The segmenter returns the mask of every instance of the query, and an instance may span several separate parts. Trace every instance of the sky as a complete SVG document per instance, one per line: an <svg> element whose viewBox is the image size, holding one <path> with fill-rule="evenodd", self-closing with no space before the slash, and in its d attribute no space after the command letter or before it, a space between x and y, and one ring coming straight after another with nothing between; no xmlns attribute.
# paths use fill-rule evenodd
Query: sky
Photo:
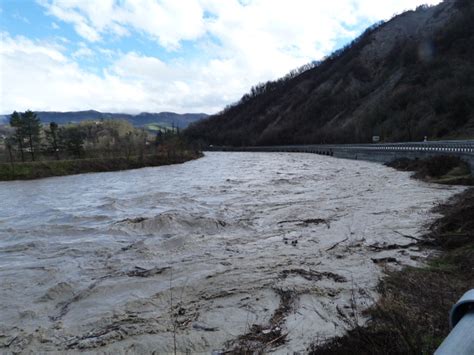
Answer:
<svg viewBox="0 0 474 355"><path fill-rule="evenodd" d="M294 68L322 58L351 41L372 24L423 4L435 5L441 0L0 0L0 114L26 110L69 111L96 109L100 111L133 113L170 111L179 113L194 112L215 113L239 99L254 85L281 77Z"/></svg>

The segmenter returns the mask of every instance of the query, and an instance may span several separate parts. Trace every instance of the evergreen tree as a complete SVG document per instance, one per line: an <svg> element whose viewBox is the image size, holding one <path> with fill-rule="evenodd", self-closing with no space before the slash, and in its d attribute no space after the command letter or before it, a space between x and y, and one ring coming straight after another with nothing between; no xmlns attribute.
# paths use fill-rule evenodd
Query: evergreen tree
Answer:
<svg viewBox="0 0 474 355"><path fill-rule="evenodd" d="M22 162L24 162L25 161L24 156L24 143L25 135L22 118L20 114L18 112L14 111L11 116L10 119L10 123L11 127L15 128L15 134L14 136L18 145L18 148L20 152Z"/></svg>
<svg viewBox="0 0 474 355"><path fill-rule="evenodd" d="M65 147L66 151L75 157L79 158L83 155L84 147L83 147L86 134L79 126L73 126L60 130L60 137L64 142Z"/></svg>
<svg viewBox="0 0 474 355"><path fill-rule="evenodd" d="M8 150L10 163L13 171L14 167L14 161L12 149L16 142L16 138L14 137L8 137L5 142L7 150Z"/></svg>
<svg viewBox="0 0 474 355"><path fill-rule="evenodd" d="M155 146L158 147L162 142L163 137L163 133L160 128L160 130L157 131L155 138Z"/></svg>
<svg viewBox="0 0 474 355"><path fill-rule="evenodd" d="M25 113L21 114L21 124L24 130L25 138L26 136L29 146L29 148L32 159L32 161L35 161L35 152L36 148L39 143L40 139L40 130L41 124L39 119L35 113L29 110L28 109Z"/></svg>
<svg viewBox="0 0 474 355"><path fill-rule="evenodd" d="M49 130L45 131L46 135L47 145L47 150L51 152L55 156L58 161L59 159L60 142L59 129L58 124L54 122L51 122L49 126Z"/></svg>

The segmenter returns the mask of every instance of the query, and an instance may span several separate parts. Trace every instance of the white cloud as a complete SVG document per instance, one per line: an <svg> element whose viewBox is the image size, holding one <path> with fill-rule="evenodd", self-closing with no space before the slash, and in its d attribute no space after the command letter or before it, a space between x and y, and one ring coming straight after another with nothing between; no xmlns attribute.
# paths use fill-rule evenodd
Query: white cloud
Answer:
<svg viewBox="0 0 474 355"><path fill-rule="evenodd" d="M353 4L356 13L360 16L364 16L375 21L381 19L388 19L394 15L399 14L407 10L415 9L417 6L424 5L434 5L439 4L443 0L387 0L383 1L371 0L350 0Z"/></svg>
<svg viewBox="0 0 474 355"><path fill-rule="evenodd" d="M13 88L2 94L2 111L33 109L93 109L116 111L202 111L211 113L240 98L252 85L281 76L294 68L332 52L343 37L349 39L356 34L347 29L389 18L394 14L424 3L435 4L441 0L291 0L179 0L38 0L50 15L73 26L75 30L87 42L95 42L96 54L84 43L68 58L64 49L53 43L34 42L25 38L12 38L6 35L1 51L2 59L2 82L14 82ZM110 48L108 44L110 35L114 37L131 36L145 36L172 53L172 60L166 60L134 52L123 53L117 48ZM99 76L81 68L74 60L81 58L93 58L98 55L112 63ZM192 41L200 51L180 59L183 41Z"/></svg>
<svg viewBox="0 0 474 355"><path fill-rule="evenodd" d="M51 23L51 28L55 30L59 30L60 28L58 24L54 22Z"/></svg>
<svg viewBox="0 0 474 355"><path fill-rule="evenodd" d="M109 109L116 111L127 110L131 107L137 107L146 106L151 96L141 86L121 80L118 76L107 75L103 78L84 71L79 66L64 55L61 48L51 44L35 42L22 37L13 38L6 34L2 34L1 38L0 57L1 68L0 79L2 83L1 104L0 110L5 114L14 110L25 110L29 108L35 110L77 110L90 108ZM3 83L10 83L7 88Z"/></svg>
<svg viewBox="0 0 474 355"><path fill-rule="evenodd" d="M0 33L0 42L3 44L0 47L0 54L2 55L2 59L9 58L16 58L19 53L32 58L48 58L58 63L63 63L67 61L67 58L62 54L61 50L63 47L56 43L47 43L37 42L37 44L33 44L33 42L27 38L22 36L18 36L14 39L10 37L7 33ZM2 60L2 68L9 68L6 62Z"/></svg>
<svg viewBox="0 0 474 355"><path fill-rule="evenodd" d="M180 41L197 39L204 34L203 10L198 1L192 0L163 0L159 2L154 0L125 0L117 3L113 0L39 0L40 4L46 8L49 14L56 17L65 22L73 24L77 33L87 40L94 42L101 40L102 36L106 34L113 34L119 36L129 35L128 27L154 38L161 45L171 50L179 47Z"/></svg>
<svg viewBox="0 0 474 355"><path fill-rule="evenodd" d="M85 43L81 42L80 44L79 42L79 48L75 51L72 53L72 57L76 59L79 58L91 58L95 56L95 54Z"/></svg>
<svg viewBox="0 0 474 355"><path fill-rule="evenodd" d="M64 54L65 49L56 44L33 41L23 37L12 37L4 32L1 36L0 59L0 82L13 84L7 87L2 84L0 112L7 113L17 110L22 111L27 109L38 110L73 110L94 109L117 112L160 111L193 112L213 112L224 105L220 89L227 77L214 86L215 82L209 81L199 68L188 66L181 62L170 66L155 58L142 56L132 52L124 54L105 70L103 75L97 75L83 69L75 62Z"/></svg>
<svg viewBox="0 0 474 355"><path fill-rule="evenodd" d="M46 7L49 14L65 22L73 24L75 29L78 34L89 41L94 42L100 40L101 38L98 31L94 27L89 25L90 20L75 10L75 6L81 4L81 6L92 5L94 4L90 1L84 1L82 2L74 0L68 1L58 1L53 3L49 3L45 0L39 0L40 4ZM102 1L96 3L102 3Z"/></svg>
<svg viewBox="0 0 474 355"><path fill-rule="evenodd" d="M118 36L130 35L130 30L137 31L157 40L159 44L168 49L177 49L182 41L199 39L207 33L217 37L221 40L234 39L239 32L239 42L244 40L251 41L255 34L261 39L269 39L272 43L292 40L291 44L305 51L314 52L315 41L322 49L331 44L334 36L346 33L342 24L355 24L362 19L373 20L386 19L407 9L411 9L421 4L437 4L442 0L337 0L325 1L303 0L250 0L245 2L237 0L127 0L117 1L109 0L37 0L46 9L48 13L65 22L73 24L78 34L91 42L99 41L103 35L112 33Z"/></svg>

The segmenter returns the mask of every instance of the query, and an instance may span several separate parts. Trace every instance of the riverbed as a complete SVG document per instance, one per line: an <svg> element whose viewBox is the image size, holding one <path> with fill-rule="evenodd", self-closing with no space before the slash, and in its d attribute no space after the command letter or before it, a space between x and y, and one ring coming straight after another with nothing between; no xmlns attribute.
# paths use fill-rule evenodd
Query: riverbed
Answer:
<svg viewBox="0 0 474 355"><path fill-rule="evenodd" d="M430 184L411 179L409 175L378 164L299 153L225 153L213 152L200 159L182 164L118 172L86 174L38 180L0 183L0 351L50 351L123 353L210 352L251 344L268 352L281 353L304 352L310 344L343 334L346 330L365 321L363 311L377 299L375 287L384 270L420 264L430 252L416 245L416 240L436 217L430 208L463 190L457 187Z"/></svg>

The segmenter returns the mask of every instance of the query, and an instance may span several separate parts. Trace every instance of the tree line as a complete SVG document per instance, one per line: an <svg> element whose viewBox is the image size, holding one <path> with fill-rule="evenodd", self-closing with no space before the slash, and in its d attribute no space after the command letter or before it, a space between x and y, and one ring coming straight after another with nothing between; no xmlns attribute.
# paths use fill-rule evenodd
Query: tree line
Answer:
<svg viewBox="0 0 474 355"><path fill-rule="evenodd" d="M7 153L7 159L12 163L30 161L93 158L124 157L128 159L134 156L143 156L147 154L152 154L164 149L181 149L180 130L174 126L169 129L159 130L155 135L143 129L135 128L132 124L124 120L83 121L75 124L59 125L53 121L44 126L35 113L29 110L24 112L12 112L9 122L13 132L5 140L5 146Z"/></svg>

